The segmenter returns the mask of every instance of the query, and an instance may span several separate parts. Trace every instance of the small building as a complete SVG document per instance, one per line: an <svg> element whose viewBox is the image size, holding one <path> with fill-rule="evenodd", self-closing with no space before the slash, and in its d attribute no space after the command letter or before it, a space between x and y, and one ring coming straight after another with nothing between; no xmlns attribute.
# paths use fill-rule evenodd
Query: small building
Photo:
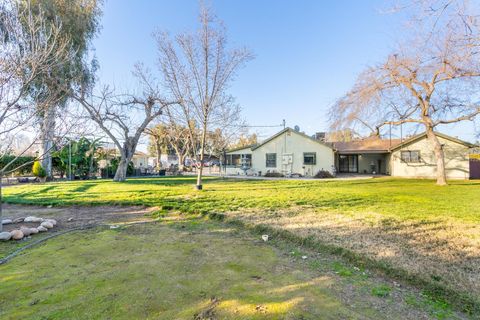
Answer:
<svg viewBox="0 0 480 320"><path fill-rule="evenodd" d="M228 151L226 154L226 173L236 175L243 174L260 175L264 175L268 173L280 173L286 175L292 175L296 174L304 176L313 176L321 170L334 172L334 151L331 145L312 138L300 132L294 130L290 128L286 128L259 144Z"/></svg>
<svg viewBox="0 0 480 320"><path fill-rule="evenodd" d="M288 176L295 174L310 177L322 170L332 173L359 174L378 174L409 178L436 178L436 160L428 142L426 133L419 134L402 141L401 139L382 139L378 137L371 137L345 142L324 142L301 133L290 128L286 128L263 142L259 144L231 150L226 153L226 173L236 175L244 174L251 175L264 175L269 172L277 172ZM444 149L446 173L448 179L470 179L470 168L473 162L468 158L475 145L441 133L436 133Z"/></svg>

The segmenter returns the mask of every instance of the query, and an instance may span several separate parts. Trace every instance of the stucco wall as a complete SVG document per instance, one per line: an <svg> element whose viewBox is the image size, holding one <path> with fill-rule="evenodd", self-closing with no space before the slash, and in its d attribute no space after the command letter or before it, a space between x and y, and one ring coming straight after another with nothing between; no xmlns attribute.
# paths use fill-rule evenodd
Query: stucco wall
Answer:
<svg viewBox="0 0 480 320"><path fill-rule="evenodd" d="M312 176L322 169L331 172L334 164L334 153L332 149L309 138L294 132L286 132L253 151L252 158L252 170L256 172L261 171L263 176L267 170L284 173L284 171L301 174L305 176ZM316 152L316 165L303 165L303 152ZM275 168L266 167L266 153L276 153L277 157ZM282 166L282 154L292 154L293 161L291 166Z"/></svg>
<svg viewBox="0 0 480 320"><path fill-rule="evenodd" d="M403 147L392 152L390 163L392 171L392 176L403 177L436 178L436 162L434 154L430 147L426 138L423 138L419 140ZM458 143L439 137L440 142L444 145L445 158L445 162L447 178L454 179L469 179L469 173L468 147ZM406 163L400 160L401 151L408 151L420 151L421 162L417 163Z"/></svg>

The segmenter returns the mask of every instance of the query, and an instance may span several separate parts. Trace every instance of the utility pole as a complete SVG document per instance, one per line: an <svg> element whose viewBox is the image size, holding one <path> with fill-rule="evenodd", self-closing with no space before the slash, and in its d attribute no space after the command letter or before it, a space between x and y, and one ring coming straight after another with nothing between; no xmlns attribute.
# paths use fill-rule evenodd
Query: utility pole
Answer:
<svg viewBox="0 0 480 320"><path fill-rule="evenodd" d="M71 139L69 139L69 180L72 181L72 165L71 161L72 156L71 143Z"/></svg>

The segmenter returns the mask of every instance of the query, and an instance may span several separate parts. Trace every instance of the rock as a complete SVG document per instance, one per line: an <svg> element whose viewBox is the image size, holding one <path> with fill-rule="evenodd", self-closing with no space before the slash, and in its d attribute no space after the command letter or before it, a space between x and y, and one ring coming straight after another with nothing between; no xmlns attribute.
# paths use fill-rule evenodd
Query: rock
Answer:
<svg viewBox="0 0 480 320"><path fill-rule="evenodd" d="M13 223L22 223L23 222L25 218L21 217L15 219L14 218Z"/></svg>
<svg viewBox="0 0 480 320"><path fill-rule="evenodd" d="M23 232L20 230L13 230L10 232L12 239L17 240L21 240L24 236Z"/></svg>
<svg viewBox="0 0 480 320"><path fill-rule="evenodd" d="M37 230L40 232L44 232L48 231L48 229L42 226L37 227Z"/></svg>
<svg viewBox="0 0 480 320"><path fill-rule="evenodd" d="M5 225L13 223L12 222L12 220L10 219L6 219L2 220L2 225Z"/></svg>
<svg viewBox="0 0 480 320"><path fill-rule="evenodd" d="M48 222L52 223L53 226L56 226L57 225L57 221L53 219L45 219L46 222Z"/></svg>
<svg viewBox="0 0 480 320"><path fill-rule="evenodd" d="M24 219L24 222L43 222L44 220L45 219L33 216L29 216Z"/></svg>
<svg viewBox="0 0 480 320"><path fill-rule="evenodd" d="M0 232L0 241L7 241L11 239L11 233L9 232Z"/></svg>
<svg viewBox="0 0 480 320"><path fill-rule="evenodd" d="M29 228L31 233L31 234L35 234L39 233L39 230L36 228Z"/></svg>
<svg viewBox="0 0 480 320"><path fill-rule="evenodd" d="M20 230L23 234L26 237L30 235L31 233L30 228L26 227L23 227L23 225L20 229Z"/></svg>
<svg viewBox="0 0 480 320"><path fill-rule="evenodd" d="M67 221L70 222L74 220L71 216L70 219L69 217Z"/></svg>
<svg viewBox="0 0 480 320"><path fill-rule="evenodd" d="M46 228L49 229L53 228L53 224L51 222L45 221L41 223L41 227L42 226Z"/></svg>

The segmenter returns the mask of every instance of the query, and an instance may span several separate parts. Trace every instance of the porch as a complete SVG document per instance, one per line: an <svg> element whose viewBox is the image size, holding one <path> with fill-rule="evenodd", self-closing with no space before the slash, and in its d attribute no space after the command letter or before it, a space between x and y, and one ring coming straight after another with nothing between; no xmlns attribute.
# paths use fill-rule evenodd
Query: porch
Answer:
<svg viewBox="0 0 480 320"><path fill-rule="evenodd" d="M390 153L380 152L382 153L337 153L335 163L338 174L360 174L383 175L390 175L390 168L389 164L390 160Z"/></svg>

